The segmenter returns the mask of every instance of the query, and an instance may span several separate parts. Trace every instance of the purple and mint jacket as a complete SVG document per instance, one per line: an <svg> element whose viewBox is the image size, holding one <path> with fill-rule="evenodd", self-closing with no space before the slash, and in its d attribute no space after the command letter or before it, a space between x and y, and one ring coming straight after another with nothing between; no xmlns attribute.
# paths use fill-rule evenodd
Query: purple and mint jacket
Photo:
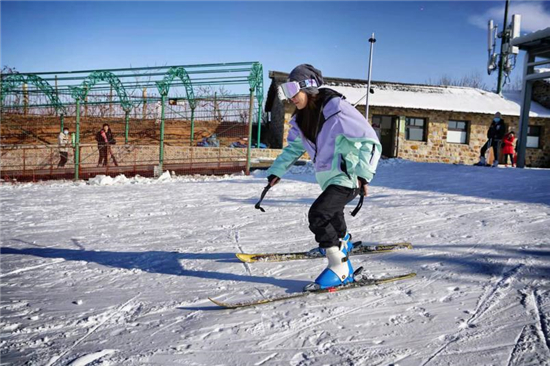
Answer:
<svg viewBox="0 0 550 366"><path fill-rule="evenodd" d="M366 120L350 103L338 96L329 100L324 107L323 112L325 120L316 142L309 141L299 128L294 116L290 122L291 128L288 134L288 144L267 171L267 175L271 174L282 177L293 164L307 151L314 164L316 178L323 191L330 185L337 185L352 188L358 188L357 178L362 177L369 182L373 179L382 150L379 140L374 130Z"/></svg>

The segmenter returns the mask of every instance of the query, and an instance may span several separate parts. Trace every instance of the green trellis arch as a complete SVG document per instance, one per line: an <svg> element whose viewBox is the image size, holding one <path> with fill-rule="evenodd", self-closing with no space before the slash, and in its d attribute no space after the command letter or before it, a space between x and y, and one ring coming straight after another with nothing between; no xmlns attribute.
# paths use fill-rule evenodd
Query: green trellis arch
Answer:
<svg viewBox="0 0 550 366"><path fill-rule="evenodd" d="M261 64L256 61L253 65L250 73L248 79L251 91L255 91L256 97L260 106L263 101L263 68Z"/></svg>
<svg viewBox="0 0 550 366"><path fill-rule="evenodd" d="M66 114L66 110L59 99L55 91L50 84L37 75L30 75L10 74L2 78L2 89L1 102L3 103L5 96L12 91L16 91L19 85L26 84L32 84L44 93L49 100L56 111L56 113L62 115Z"/></svg>
<svg viewBox="0 0 550 366"><path fill-rule="evenodd" d="M104 81L109 83L115 90L119 98L123 110L128 113L133 107L133 106L120 79L114 74L108 71L94 71L84 80L80 86L76 87L70 87L72 97L76 100L84 101L92 87L98 83Z"/></svg>
<svg viewBox="0 0 550 366"><path fill-rule="evenodd" d="M186 90L187 98L188 101L192 110L195 109L196 105L192 83L187 72L184 67L171 67L166 73L163 80L156 82L157 87L160 94L166 96L174 79L179 78L182 82Z"/></svg>
<svg viewBox="0 0 550 366"><path fill-rule="evenodd" d="M194 114L196 106L196 102L193 89L193 86L188 74L184 67L170 67L162 80L156 82L157 88L161 96L161 135L159 167L162 166L164 158L164 120L165 100L174 79L179 78L185 87L187 99L191 109L191 124L190 143L193 144L194 134Z"/></svg>
<svg viewBox="0 0 550 366"><path fill-rule="evenodd" d="M261 126L261 120L263 100L264 96L263 89L263 68L261 64L256 61L252 66L252 68L248 78L251 93L255 91L256 98L258 103L257 124L257 147L260 148Z"/></svg>

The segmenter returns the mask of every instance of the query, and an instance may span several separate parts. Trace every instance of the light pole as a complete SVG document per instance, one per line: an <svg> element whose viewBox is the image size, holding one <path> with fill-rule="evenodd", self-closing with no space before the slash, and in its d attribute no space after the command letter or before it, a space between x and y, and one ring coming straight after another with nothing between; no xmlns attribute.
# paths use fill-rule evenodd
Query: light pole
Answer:
<svg viewBox="0 0 550 366"><path fill-rule="evenodd" d="M369 97L371 82L372 62L374 43L376 42L375 35L373 32L370 39L369 38L370 46L369 67L368 72L368 76L367 87L366 96L365 117L368 122L369 106Z"/></svg>

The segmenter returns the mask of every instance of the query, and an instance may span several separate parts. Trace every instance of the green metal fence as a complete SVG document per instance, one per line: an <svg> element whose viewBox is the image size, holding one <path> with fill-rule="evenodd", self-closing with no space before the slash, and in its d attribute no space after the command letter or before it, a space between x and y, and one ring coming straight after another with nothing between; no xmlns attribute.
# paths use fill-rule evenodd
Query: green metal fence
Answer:
<svg viewBox="0 0 550 366"><path fill-rule="evenodd" d="M154 163L159 171L165 170L167 147L205 147L219 149L217 161L222 171L224 163L233 159L242 163L244 155L246 173L250 168L250 149L263 147L261 140L262 133L263 73L262 65L257 62L237 62L232 63L71 71L2 74L1 81L2 150L3 161L12 156L12 163L2 165L2 174L11 168L18 168L14 154L30 144L43 149L50 157L56 142L57 133L67 126L74 135L72 159L75 180L79 178L84 169L92 169L85 164L87 158L83 156L83 147L93 143L94 134L103 123L109 123L114 129L120 146L145 146L157 146L158 154ZM149 157L141 162L131 161L133 166L154 164ZM182 156L179 163L186 164L186 158ZM200 149L194 155L201 155Z"/></svg>

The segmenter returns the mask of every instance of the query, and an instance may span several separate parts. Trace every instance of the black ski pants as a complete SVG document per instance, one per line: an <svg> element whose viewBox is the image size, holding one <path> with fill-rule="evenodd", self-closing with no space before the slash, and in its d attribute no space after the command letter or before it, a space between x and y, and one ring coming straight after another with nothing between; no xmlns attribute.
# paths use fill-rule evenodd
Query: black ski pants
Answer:
<svg viewBox="0 0 550 366"><path fill-rule="evenodd" d="M60 160L58 164L58 167L64 167L68 160L68 152L61 151L60 154Z"/></svg>
<svg viewBox="0 0 550 366"><path fill-rule="evenodd" d="M345 205L352 201L359 193L359 188L354 189L331 184L315 201L311 207L308 216L310 229L315 235L315 239L321 248L326 248L339 245L339 239L345 236L347 228L344 216L344 211Z"/></svg>

